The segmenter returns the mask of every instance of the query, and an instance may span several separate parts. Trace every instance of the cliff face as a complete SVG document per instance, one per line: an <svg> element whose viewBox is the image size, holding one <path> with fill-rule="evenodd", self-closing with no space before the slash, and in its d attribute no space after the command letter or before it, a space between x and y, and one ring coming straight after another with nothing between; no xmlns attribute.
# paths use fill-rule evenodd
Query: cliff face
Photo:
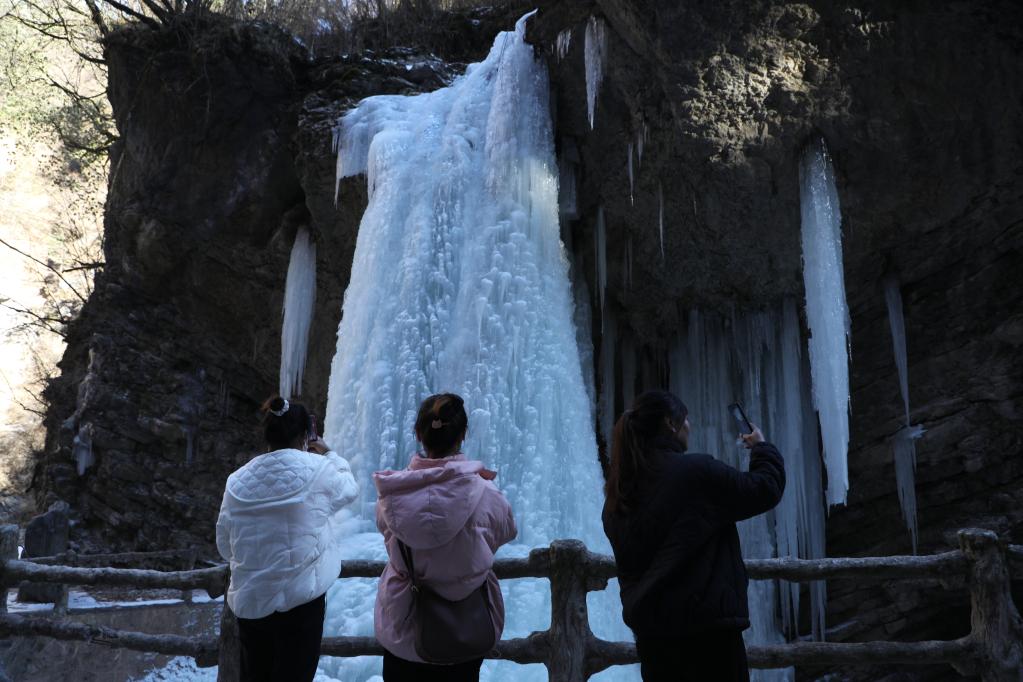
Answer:
<svg viewBox="0 0 1023 682"><path fill-rule="evenodd" d="M912 420L928 429L916 449L921 553L944 549L956 528L980 524L1023 543L1023 473L1021 416L1023 320L1018 274L1023 266L1023 98L1023 13L1014 3L892 3L674 2L579 1L546 3L530 25L530 38L550 65L559 153L577 162L579 219L566 224L579 267L593 280L592 232L599 204L607 220L609 306L634 339L641 376L659 376L667 346L685 310L755 307L802 294L799 234L798 159L810 137L824 136L834 160L843 217L846 286L852 320L850 497L828 520L829 555L907 554L910 542L900 518L890 444L902 411L881 282L883 275L898 276L905 307ZM308 226L318 243L317 300L303 397L320 414L365 191L361 178L343 182L335 209L330 126L351 103L366 95L434 89L459 68L402 51L308 62L288 38L265 27L212 23L199 32L124 30L109 43L111 97L122 138L113 154L106 222L107 270L71 335L61 378L51 387L48 448L35 477L39 495L67 499L80 513L79 541L146 549L210 542L224 478L259 447L255 408L276 387L283 288L290 246L297 227ZM968 628L965 595L926 584L859 588L837 582L829 585L831 639L956 637ZM592 131L587 117L583 32L591 15L606 22L607 56ZM73 438L90 433L97 464L82 477L74 471ZM628 148L644 139L630 198ZM631 285L623 284L627 242L632 241ZM558 34L571 32L567 53L557 55ZM663 195L664 259L657 232Z"/></svg>

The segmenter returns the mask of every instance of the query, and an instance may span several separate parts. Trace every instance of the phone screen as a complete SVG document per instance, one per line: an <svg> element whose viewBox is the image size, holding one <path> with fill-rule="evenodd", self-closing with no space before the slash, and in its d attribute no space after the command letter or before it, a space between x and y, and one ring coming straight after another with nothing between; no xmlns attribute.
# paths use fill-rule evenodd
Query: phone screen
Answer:
<svg viewBox="0 0 1023 682"><path fill-rule="evenodd" d="M728 408L733 417L736 421L738 427L742 433L752 433L754 429L746 416L740 404L737 402L728 406Z"/></svg>

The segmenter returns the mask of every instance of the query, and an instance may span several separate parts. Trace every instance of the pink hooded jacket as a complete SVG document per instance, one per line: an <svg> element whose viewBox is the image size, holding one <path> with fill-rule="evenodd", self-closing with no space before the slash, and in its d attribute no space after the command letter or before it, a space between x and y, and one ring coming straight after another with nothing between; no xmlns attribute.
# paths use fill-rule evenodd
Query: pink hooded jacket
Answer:
<svg viewBox="0 0 1023 682"><path fill-rule="evenodd" d="M492 570L495 550L516 536L517 532L509 503L495 485L480 476L484 465L460 454L438 459L428 459L415 455L407 470L375 472L374 479L378 492L376 511L378 529L384 534L389 560L380 579L375 607L375 635L380 644L394 655L405 660L422 662L416 654L411 585L396 539L400 537L412 550L417 578L448 600L462 600L486 582L496 636L500 639L504 624L504 607L498 581Z"/></svg>

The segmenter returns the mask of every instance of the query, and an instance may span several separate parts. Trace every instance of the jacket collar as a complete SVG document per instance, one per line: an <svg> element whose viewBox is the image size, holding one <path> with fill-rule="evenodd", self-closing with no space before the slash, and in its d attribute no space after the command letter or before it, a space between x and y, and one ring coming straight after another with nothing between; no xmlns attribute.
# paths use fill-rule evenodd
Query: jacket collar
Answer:
<svg viewBox="0 0 1023 682"><path fill-rule="evenodd" d="M411 470L419 470L436 467L443 467L449 462L466 461L466 456L462 453L458 453L441 458L431 458L423 456L421 453L416 453L413 457L408 468Z"/></svg>
<svg viewBox="0 0 1023 682"><path fill-rule="evenodd" d="M653 449L659 451L668 451L682 454L687 450L679 440L671 435L663 434L656 437L651 444Z"/></svg>

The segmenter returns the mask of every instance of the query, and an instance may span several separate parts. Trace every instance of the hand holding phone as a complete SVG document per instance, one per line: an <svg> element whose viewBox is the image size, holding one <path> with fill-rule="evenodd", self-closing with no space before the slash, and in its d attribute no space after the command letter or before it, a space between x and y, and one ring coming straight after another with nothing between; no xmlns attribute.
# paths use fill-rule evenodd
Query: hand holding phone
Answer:
<svg viewBox="0 0 1023 682"><path fill-rule="evenodd" d="M728 406L729 411L733 416L740 431L740 438L747 449L751 449L754 445L766 441L759 429L749 421L740 403L736 402Z"/></svg>
<svg viewBox="0 0 1023 682"><path fill-rule="evenodd" d="M734 418L741 433L748 434L754 432L754 427L748 419L740 403L736 402L729 405L728 409Z"/></svg>

